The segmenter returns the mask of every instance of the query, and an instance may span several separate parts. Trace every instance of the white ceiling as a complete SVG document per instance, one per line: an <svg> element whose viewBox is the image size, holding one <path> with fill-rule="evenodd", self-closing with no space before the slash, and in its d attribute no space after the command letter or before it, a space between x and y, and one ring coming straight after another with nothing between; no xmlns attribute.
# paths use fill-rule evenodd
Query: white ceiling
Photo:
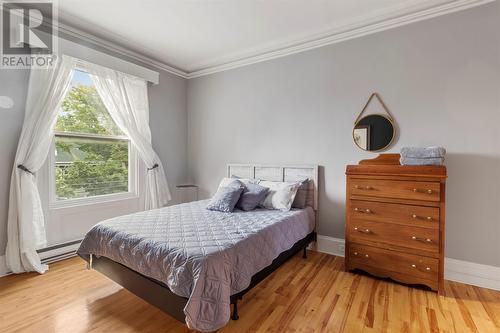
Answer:
<svg viewBox="0 0 500 333"><path fill-rule="evenodd" d="M472 3L488 2L484 0L184 0L60 0L59 5L59 18L61 22L173 67L188 74L262 55L290 48L300 48L301 44L312 43L357 29L404 17L411 17L427 11L459 3Z"/></svg>

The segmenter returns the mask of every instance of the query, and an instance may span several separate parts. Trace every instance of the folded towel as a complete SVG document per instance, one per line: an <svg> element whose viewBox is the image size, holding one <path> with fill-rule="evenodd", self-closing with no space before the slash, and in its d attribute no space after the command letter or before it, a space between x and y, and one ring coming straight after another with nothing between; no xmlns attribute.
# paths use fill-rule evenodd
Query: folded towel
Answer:
<svg viewBox="0 0 500 333"><path fill-rule="evenodd" d="M445 156L446 152L445 148L436 146L434 147L421 148L417 147L404 147L402 148L400 153L402 157L415 158L442 158Z"/></svg>
<svg viewBox="0 0 500 333"><path fill-rule="evenodd" d="M444 158L417 158L405 157L401 157L400 160L400 164L403 165L414 165L418 166L431 165L443 165L444 161Z"/></svg>

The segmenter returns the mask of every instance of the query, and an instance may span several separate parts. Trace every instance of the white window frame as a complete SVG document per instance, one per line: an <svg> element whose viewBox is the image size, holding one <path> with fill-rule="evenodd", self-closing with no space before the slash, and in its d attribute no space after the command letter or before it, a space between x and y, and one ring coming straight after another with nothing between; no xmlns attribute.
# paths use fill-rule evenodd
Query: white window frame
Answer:
<svg viewBox="0 0 500 333"><path fill-rule="evenodd" d="M49 190L49 209L61 209L70 207L74 207L86 205L91 205L109 202L140 198L139 189L139 168L139 160L137 151L132 145L130 139L126 136L119 136L101 135L82 133L55 132L49 155L47 162L48 166ZM72 136L80 138L99 139L122 140L128 140L128 191L124 192L109 194L80 198L57 200L56 190L55 175L56 162L55 155L56 150L55 139L58 134L66 136ZM85 72L87 71L83 68L79 67L74 69Z"/></svg>

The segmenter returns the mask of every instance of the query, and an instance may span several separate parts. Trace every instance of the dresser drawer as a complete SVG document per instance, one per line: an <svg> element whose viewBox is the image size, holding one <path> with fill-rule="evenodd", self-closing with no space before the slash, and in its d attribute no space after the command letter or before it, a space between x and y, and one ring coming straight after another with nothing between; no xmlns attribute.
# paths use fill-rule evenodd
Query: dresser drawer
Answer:
<svg viewBox="0 0 500 333"><path fill-rule="evenodd" d="M352 244L349 247L349 268L362 268L366 266L390 271L411 277L416 277L427 280L438 280L438 275L439 263L438 259L431 258L415 255L381 249L364 245Z"/></svg>
<svg viewBox="0 0 500 333"><path fill-rule="evenodd" d="M412 249L420 251L424 251L437 254L439 253L439 230L435 229L415 227L406 226L386 223L372 222L364 220L351 220L348 228L349 238L351 242L362 243L369 243L373 245L387 247L384 245L392 245L398 247Z"/></svg>
<svg viewBox="0 0 500 333"><path fill-rule="evenodd" d="M439 228L439 208L419 206L384 203L370 201L354 200L350 200L350 212L351 220L363 220L384 223L391 223L430 228Z"/></svg>
<svg viewBox="0 0 500 333"><path fill-rule="evenodd" d="M352 178L349 183L349 187L352 195L359 196L373 197L388 198L405 199L425 201L438 202L440 201L440 182L428 182L406 181L392 180L370 179L364 179Z"/></svg>

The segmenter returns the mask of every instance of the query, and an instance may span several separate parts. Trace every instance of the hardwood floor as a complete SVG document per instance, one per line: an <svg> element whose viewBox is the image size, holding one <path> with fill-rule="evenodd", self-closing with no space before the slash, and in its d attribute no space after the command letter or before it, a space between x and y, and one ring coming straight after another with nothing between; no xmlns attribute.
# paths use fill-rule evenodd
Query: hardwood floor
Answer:
<svg viewBox="0 0 500 333"><path fill-rule="evenodd" d="M433 332L500 332L500 292L447 281L445 285L445 297L432 292L413 288L361 275L342 272L344 259L328 255L309 251L307 261L297 255L248 294L239 305L240 319L229 324L219 332ZM97 272L86 270L84 262L77 257L50 265L50 272L44 275L28 274L0 278L0 332L191 332L185 326L120 287Z"/></svg>

